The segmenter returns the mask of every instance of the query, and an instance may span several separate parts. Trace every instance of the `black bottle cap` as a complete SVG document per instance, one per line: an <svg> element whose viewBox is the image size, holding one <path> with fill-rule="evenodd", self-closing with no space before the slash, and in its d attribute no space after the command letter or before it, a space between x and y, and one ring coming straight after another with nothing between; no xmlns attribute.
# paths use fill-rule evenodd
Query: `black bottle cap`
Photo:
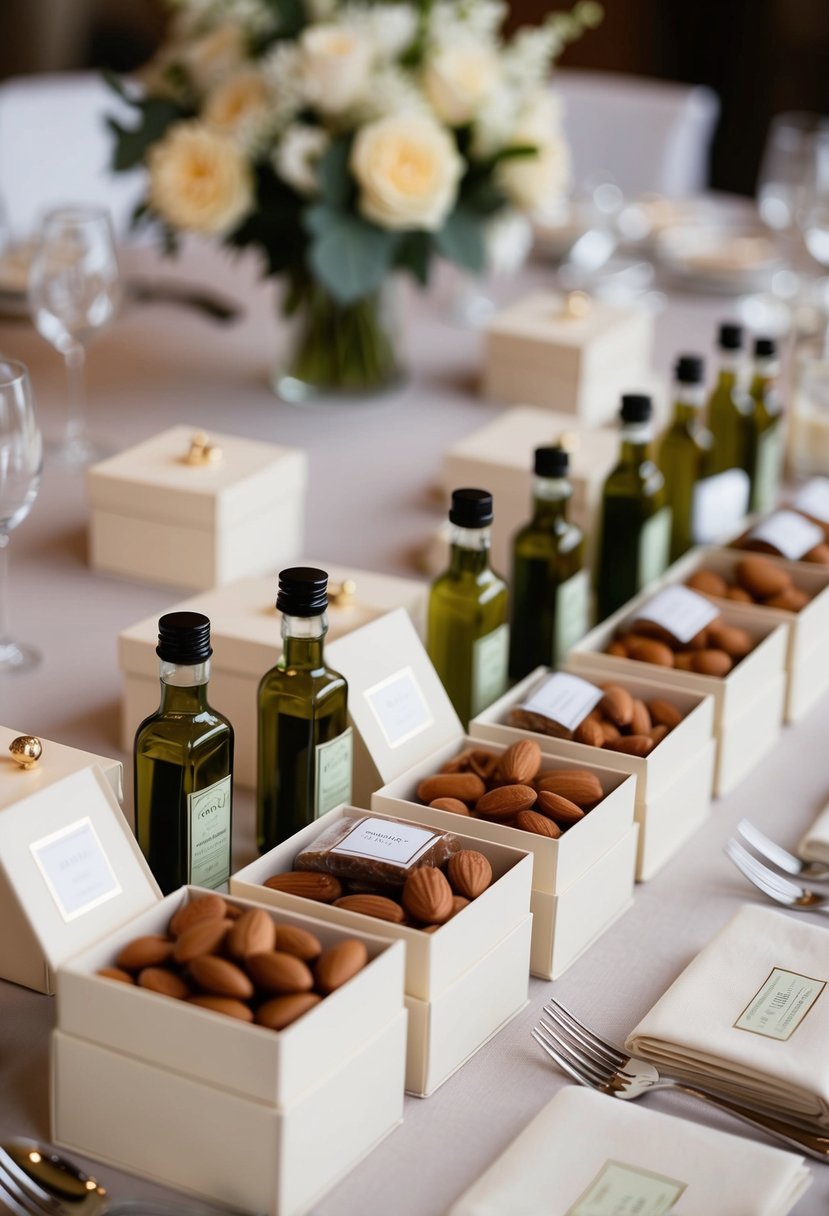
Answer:
<svg viewBox="0 0 829 1216"><path fill-rule="evenodd" d="M757 337L754 342L754 356L757 358L767 358L776 356L776 343L773 338L765 337Z"/></svg>
<svg viewBox="0 0 829 1216"><path fill-rule="evenodd" d="M541 447L534 450L534 471L536 476L544 478L562 478L567 475L569 463L569 455L566 450L558 446Z"/></svg>
<svg viewBox="0 0 829 1216"><path fill-rule="evenodd" d="M279 586L276 604L277 609L284 614L299 617L310 617L319 615L326 610L328 603L327 587L328 573L317 568L303 567L293 567L281 571L279 575Z"/></svg>
<svg viewBox="0 0 829 1216"><path fill-rule="evenodd" d="M695 385L702 384L704 377L704 361L702 356L685 354L678 357L675 367L675 376L677 381L682 384Z"/></svg>
<svg viewBox="0 0 829 1216"><path fill-rule="evenodd" d="M623 422L644 422L650 420L653 410L652 400L650 396L643 394L624 394L622 400L620 415Z"/></svg>
<svg viewBox="0 0 829 1216"><path fill-rule="evenodd" d="M489 526L493 520L493 501L491 493L484 490L473 488L464 488L453 491L452 496L452 503L449 515L450 522L457 526L466 528L475 529Z"/></svg>
<svg viewBox="0 0 829 1216"><path fill-rule="evenodd" d="M743 330L742 326L736 323L725 323L720 325L718 336L718 344L721 350L736 351L742 349L743 339Z"/></svg>
<svg viewBox="0 0 829 1216"><path fill-rule="evenodd" d="M210 618L200 613L183 611L166 614L159 619L157 655L164 661L184 666L194 666L205 662L213 652L210 643Z"/></svg>

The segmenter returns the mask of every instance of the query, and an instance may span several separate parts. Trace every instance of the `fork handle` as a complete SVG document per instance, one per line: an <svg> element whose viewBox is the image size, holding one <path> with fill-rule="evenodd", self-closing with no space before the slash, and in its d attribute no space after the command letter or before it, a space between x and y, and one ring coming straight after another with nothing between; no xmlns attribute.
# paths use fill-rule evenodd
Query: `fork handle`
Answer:
<svg viewBox="0 0 829 1216"><path fill-rule="evenodd" d="M765 1114L751 1110L706 1091L697 1089L675 1081L669 1087L696 1098L730 1114L810 1157L825 1162L829 1161L829 1136L811 1132Z"/></svg>

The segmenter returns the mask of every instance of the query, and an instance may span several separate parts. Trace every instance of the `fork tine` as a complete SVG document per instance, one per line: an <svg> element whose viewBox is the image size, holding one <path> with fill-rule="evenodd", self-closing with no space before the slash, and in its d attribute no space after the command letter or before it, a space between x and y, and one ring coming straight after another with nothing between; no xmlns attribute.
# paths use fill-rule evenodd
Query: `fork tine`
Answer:
<svg viewBox="0 0 829 1216"><path fill-rule="evenodd" d="M616 1070L612 1067L596 1062L585 1055L577 1045L563 1038L546 1024L542 1022L534 1029L552 1046L577 1069L583 1074L588 1081L598 1087L604 1085Z"/></svg>
<svg viewBox="0 0 829 1216"><path fill-rule="evenodd" d="M805 888L771 869L762 861L749 852L740 842L733 838L728 842L732 859L739 856L756 876L762 879L771 887L777 890L781 896L794 900L800 898L806 893Z"/></svg>
<svg viewBox="0 0 829 1216"><path fill-rule="evenodd" d="M32 1177L26 1174L18 1165L10 1154L0 1147L0 1178L5 1178L7 1188L13 1188L24 1198L31 1208L37 1208L49 1216L62 1212L62 1206L60 1202L41 1188Z"/></svg>
<svg viewBox="0 0 829 1216"><path fill-rule="evenodd" d="M557 1001L551 1000L544 1008L544 1013L558 1024L567 1029L569 1033L578 1039L585 1048L591 1048L610 1066L617 1068L627 1059L627 1055L618 1047L581 1022L567 1009Z"/></svg>
<svg viewBox="0 0 829 1216"><path fill-rule="evenodd" d="M32 1210L20 1196L18 1191L11 1182L7 1180L6 1176L0 1173L0 1205L4 1206L15 1216L32 1216Z"/></svg>
<svg viewBox="0 0 829 1216"><path fill-rule="evenodd" d="M802 866L802 862L767 836L748 820L742 819L737 826L737 832L745 840L759 853L767 860L771 861L780 869L794 876L799 876Z"/></svg>
<svg viewBox="0 0 829 1216"><path fill-rule="evenodd" d="M617 1066L615 1061L608 1053L597 1047L591 1042L588 1036L582 1034L548 1013L545 1008L539 1024L541 1028L547 1030L559 1043L604 1072L614 1072Z"/></svg>
<svg viewBox="0 0 829 1216"><path fill-rule="evenodd" d="M774 901L791 907L793 900L779 887L770 881L763 867L742 850L728 841L725 852L735 865L752 884Z"/></svg>
<svg viewBox="0 0 829 1216"><path fill-rule="evenodd" d="M590 1088L600 1088L586 1077L567 1060L561 1056L557 1050L549 1045L535 1027L531 1031L532 1037L563 1071L578 1083ZM28 1216L27 1212L24 1216Z"/></svg>

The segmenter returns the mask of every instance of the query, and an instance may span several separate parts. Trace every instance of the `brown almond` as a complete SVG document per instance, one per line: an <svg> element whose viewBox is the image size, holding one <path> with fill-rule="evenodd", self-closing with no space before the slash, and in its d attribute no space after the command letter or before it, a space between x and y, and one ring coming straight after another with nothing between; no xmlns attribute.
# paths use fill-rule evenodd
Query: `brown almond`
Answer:
<svg viewBox="0 0 829 1216"><path fill-rule="evenodd" d="M421 866L410 874L402 888L402 903L407 913L417 921L425 923L442 923L451 916L453 892L444 874L435 867Z"/></svg>
<svg viewBox="0 0 829 1216"><path fill-rule="evenodd" d="M669 732L669 728L664 724L657 724L650 729L649 736L654 747L664 739Z"/></svg>
<svg viewBox="0 0 829 1216"><path fill-rule="evenodd" d="M750 652L754 644L750 635L746 630L739 627L729 626L721 621L714 621L709 628L709 648L724 650L729 656L735 659L741 658Z"/></svg>
<svg viewBox="0 0 829 1216"><path fill-rule="evenodd" d="M466 907L468 906L470 901L465 897L458 895L454 895L452 902L452 912L450 918L451 919Z"/></svg>
<svg viewBox="0 0 829 1216"><path fill-rule="evenodd" d="M601 725L602 737L602 747L605 743L614 741L620 737L621 733L618 727L609 720L604 720Z"/></svg>
<svg viewBox="0 0 829 1216"><path fill-rule="evenodd" d="M284 873L275 875L265 881L264 886L275 890L324 903L332 903L342 895L342 886L339 880L332 875L307 871L297 871Z"/></svg>
<svg viewBox="0 0 829 1216"><path fill-rule="evenodd" d="M200 995L188 998L188 1003L246 1022L253 1022L254 1018L253 1011L243 1001L227 997L212 995Z"/></svg>
<svg viewBox="0 0 829 1216"><path fill-rule="evenodd" d="M584 769L563 769L545 773L537 781L537 788L542 791L558 794L574 803L582 809L593 806L603 798L604 794L601 783L596 774Z"/></svg>
<svg viewBox="0 0 829 1216"><path fill-rule="evenodd" d="M258 988L269 993L285 994L309 991L314 986L314 977L308 965L295 955L282 951L273 950L257 954L248 955L245 960L245 967L250 978Z"/></svg>
<svg viewBox="0 0 829 1216"><path fill-rule="evenodd" d="M585 812L576 804L569 799L548 791L540 791L536 805L536 811L554 820L561 826L569 826L584 817Z"/></svg>
<svg viewBox="0 0 829 1216"><path fill-rule="evenodd" d="M417 787L417 798L428 805L436 798L450 797L466 803L475 802L485 791L486 787L483 780L473 772L453 774L439 774L422 780Z"/></svg>
<svg viewBox="0 0 829 1216"><path fill-rule="evenodd" d="M764 557L755 555L741 559L737 564L735 572L739 584L752 595L763 600L782 592L791 586L792 580L786 571Z"/></svg>
<svg viewBox="0 0 829 1216"><path fill-rule="evenodd" d="M646 704L640 698L633 698L633 713L629 725L631 734L649 734L652 725L652 721Z"/></svg>
<svg viewBox="0 0 829 1216"><path fill-rule="evenodd" d="M158 935L147 935L135 939L125 945L119 953L115 961L118 968L130 972L138 972L147 967L154 966L164 963L171 957L174 943L165 937Z"/></svg>
<svg viewBox="0 0 829 1216"><path fill-rule="evenodd" d="M339 898L333 906L393 923L402 923L404 919L404 912L402 907L393 900L384 896L375 894L352 894Z"/></svg>
<svg viewBox="0 0 829 1216"><path fill-rule="evenodd" d="M244 1000L253 996L254 988L248 976L236 965L225 959L211 955L202 955L192 960L187 971L198 987L204 990L207 994Z"/></svg>
<svg viewBox="0 0 829 1216"><path fill-rule="evenodd" d="M629 657L637 661L668 667L674 666L674 654L670 647L664 643L653 639L641 637L636 637L628 640L628 649Z"/></svg>
<svg viewBox="0 0 829 1216"><path fill-rule="evenodd" d="M628 656L628 651L626 642L622 638L618 638L611 641L607 648L607 653L615 657L624 658Z"/></svg>
<svg viewBox="0 0 829 1216"><path fill-rule="evenodd" d="M791 612L799 612L810 600L809 595L798 588L792 586L784 591L765 600L763 606L779 610Z"/></svg>
<svg viewBox="0 0 829 1216"><path fill-rule="evenodd" d="M191 990L184 980L177 974L164 968L148 967L139 973L137 982L139 986L171 998L181 1000L185 999L191 995Z"/></svg>
<svg viewBox="0 0 829 1216"><path fill-rule="evenodd" d="M692 653L691 670L698 673L723 678L733 668L733 660L723 649L708 649Z"/></svg>
<svg viewBox="0 0 829 1216"><path fill-rule="evenodd" d="M573 736L575 741L588 746L601 747L604 740L602 725L593 718L588 715L579 725L576 729Z"/></svg>
<svg viewBox="0 0 829 1216"><path fill-rule="evenodd" d="M493 878L492 867L485 855L475 850L463 849L449 858L446 869L448 879L455 894L472 901L480 895L491 885Z"/></svg>
<svg viewBox="0 0 829 1216"><path fill-rule="evenodd" d="M171 919L169 925L169 932L172 937L176 938L198 921L205 920L222 920L226 918L228 911L228 905L222 897L214 893L211 893L194 898L178 910Z"/></svg>
<svg viewBox="0 0 829 1216"><path fill-rule="evenodd" d="M318 994L311 992L303 992L280 996L266 1002L258 1008L255 1017L255 1023L277 1031L284 1029L319 1003L322 999Z"/></svg>
<svg viewBox="0 0 829 1216"><path fill-rule="evenodd" d="M703 649L707 647L709 643L709 628L706 626L696 633L688 642L685 648L690 650Z"/></svg>
<svg viewBox="0 0 829 1216"><path fill-rule="evenodd" d="M442 810L454 814L465 816L469 816L470 812L466 804L455 798L438 798L431 801L429 805L432 808Z"/></svg>
<svg viewBox="0 0 829 1216"><path fill-rule="evenodd" d="M686 652L679 652L674 655L675 663L675 668L679 670L690 671L692 670L693 657L695 652L688 651Z"/></svg>
<svg viewBox="0 0 829 1216"><path fill-rule="evenodd" d="M650 736L636 735L630 735L606 743L605 747L609 750L637 756L646 756L653 748L654 744Z"/></svg>
<svg viewBox="0 0 829 1216"><path fill-rule="evenodd" d="M536 791L530 786L517 784L500 787L490 791L479 798L475 806L475 813L486 818L498 820L511 818L520 811L528 809L533 805L536 799Z"/></svg>
<svg viewBox="0 0 829 1216"><path fill-rule="evenodd" d="M242 907L232 904L226 904L226 919L234 921L240 918L244 911Z"/></svg>
<svg viewBox="0 0 829 1216"><path fill-rule="evenodd" d="M463 750L456 756L445 762L441 767L439 771L443 774L451 774L469 771L469 762L475 749L470 747Z"/></svg>
<svg viewBox="0 0 829 1216"><path fill-rule="evenodd" d="M276 936L275 949L279 952L291 954L306 962L314 961L322 952L322 946L319 940L314 934L303 928L285 924L281 924L276 926Z"/></svg>
<svg viewBox="0 0 829 1216"><path fill-rule="evenodd" d="M245 911L229 930L225 944L227 952L234 959L243 959L249 955L263 953L274 949L276 940L276 925L267 911L263 908L253 908Z"/></svg>
<svg viewBox="0 0 829 1216"><path fill-rule="evenodd" d="M202 919L180 934L175 943L172 956L175 962L181 965L187 964L197 957L214 953L219 950L233 922L225 920Z"/></svg>
<svg viewBox="0 0 829 1216"><path fill-rule="evenodd" d="M652 721L655 725L665 725L669 731L674 729L682 719L683 715L673 704L661 698L654 698L649 703L649 710Z"/></svg>
<svg viewBox="0 0 829 1216"><path fill-rule="evenodd" d="M754 597L742 587L738 586L731 586L726 593L726 598L735 602L748 603L755 603Z"/></svg>
<svg viewBox="0 0 829 1216"><path fill-rule="evenodd" d="M829 564L829 545L822 543L816 546L803 555L802 560L812 563L821 564Z"/></svg>
<svg viewBox="0 0 829 1216"><path fill-rule="evenodd" d="M432 924L423 926L421 931L428 934L432 934L438 931L442 927L438 924Z"/></svg>
<svg viewBox="0 0 829 1216"><path fill-rule="evenodd" d="M102 977L126 984L134 984L135 980L133 976L123 969L114 967L105 967L100 969L95 973Z"/></svg>
<svg viewBox="0 0 829 1216"><path fill-rule="evenodd" d="M702 594L721 598L726 596L729 585L724 577L712 570L700 569L691 574L686 580L686 586Z"/></svg>
<svg viewBox="0 0 829 1216"><path fill-rule="evenodd" d="M541 765L541 751L539 746L534 740L520 740L507 748L501 757L497 767L497 776L506 782L524 785L529 785L537 774Z"/></svg>
<svg viewBox="0 0 829 1216"><path fill-rule="evenodd" d="M368 961L368 954L365 944L358 939L347 939L325 950L315 964L314 971L317 986L322 993L327 994L342 986L362 969Z"/></svg>
<svg viewBox="0 0 829 1216"><path fill-rule="evenodd" d="M469 770L486 782L491 778L497 767L499 759L498 754L481 748L477 748L472 751L469 761Z"/></svg>
<svg viewBox="0 0 829 1216"><path fill-rule="evenodd" d="M633 710L633 699L630 693L620 685L613 683L602 685L604 695L598 705L599 710L618 727L628 726L632 720Z"/></svg>
<svg viewBox="0 0 829 1216"><path fill-rule="evenodd" d="M516 706L508 712L507 719L507 724L517 728L543 734L547 736L571 740L573 736L572 730L545 716Z"/></svg>
<svg viewBox="0 0 829 1216"><path fill-rule="evenodd" d="M515 826L520 830L547 837L556 838L561 835L561 830L553 820L534 811L522 811L515 817Z"/></svg>

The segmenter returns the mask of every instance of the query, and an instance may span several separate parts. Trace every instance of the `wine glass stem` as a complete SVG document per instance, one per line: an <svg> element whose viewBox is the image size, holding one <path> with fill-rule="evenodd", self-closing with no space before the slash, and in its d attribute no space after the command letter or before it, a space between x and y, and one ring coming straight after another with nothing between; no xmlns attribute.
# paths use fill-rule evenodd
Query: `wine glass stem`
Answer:
<svg viewBox="0 0 829 1216"><path fill-rule="evenodd" d="M84 346L77 342L66 353L65 357L68 391L68 417L65 435L67 444L71 444L85 434L85 371L86 355Z"/></svg>
<svg viewBox="0 0 829 1216"><path fill-rule="evenodd" d="M10 640L10 622L8 598L8 561L7 552L9 541L9 536L7 532L0 530L0 642Z"/></svg>

